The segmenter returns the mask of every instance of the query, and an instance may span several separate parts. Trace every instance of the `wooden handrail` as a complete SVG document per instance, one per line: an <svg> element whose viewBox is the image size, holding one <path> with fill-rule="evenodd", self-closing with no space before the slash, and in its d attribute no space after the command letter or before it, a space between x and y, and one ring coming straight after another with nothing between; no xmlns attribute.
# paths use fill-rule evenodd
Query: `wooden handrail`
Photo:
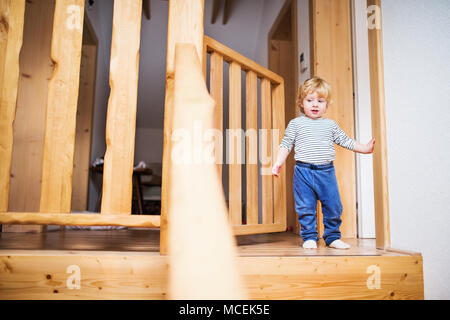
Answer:
<svg viewBox="0 0 450 320"><path fill-rule="evenodd" d="M221 181L217 173L216 164L201 159L200 162L180 162L171 157L169 169L170 188L168 194L168 215L170 219L168 226L168 243L170 264L169 273L169 299L246 299L237 268L235 242L227 215L227 209ZM214 128L214 101L208 93L202 71L202 67L194 44L178 43L175 50L174 105L172 123L173 132L177 130L194 137L194 127L196 123L201 123L203 130ZM193 147L187 139L171 142L171 152L174 148L193 151Z"/></svg>
<svg viewBox="0 0 450 320"><path fill-rule="evenodd" d="M243 71L252 71L256 73L258 77L266 78L270 80L272 84L281 84L285 82L282 77L266 68L237 52L231 49L217 41L207 36L204 36L204 48L205 46L208 53L216 52L220 53L225 61L229 63L234 62L238 63Z"/></svg>

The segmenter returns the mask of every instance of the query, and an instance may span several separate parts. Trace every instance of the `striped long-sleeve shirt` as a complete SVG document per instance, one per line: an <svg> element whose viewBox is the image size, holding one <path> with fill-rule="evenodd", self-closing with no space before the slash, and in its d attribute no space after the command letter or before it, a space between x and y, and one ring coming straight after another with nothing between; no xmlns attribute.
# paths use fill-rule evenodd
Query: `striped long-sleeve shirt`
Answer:
<svg viewBox="0 0 450 320"><path fill-rule="evenodd" d="M295 160L309 163L318 164L328 163L335 160L335 154L334 143L350 150L354 150L355 141L347 136L345 132L341 129L335 121L326 118L312 119L305 116L300 116L290 121L285 131L284 137L279 147L284 147L290 152L295 144Z"/></svg>

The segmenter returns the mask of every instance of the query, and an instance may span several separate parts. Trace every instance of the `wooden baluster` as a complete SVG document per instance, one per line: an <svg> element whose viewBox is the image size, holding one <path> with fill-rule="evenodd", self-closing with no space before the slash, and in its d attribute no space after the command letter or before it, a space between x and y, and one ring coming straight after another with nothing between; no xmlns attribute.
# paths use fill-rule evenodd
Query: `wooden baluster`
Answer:
<svg viewBox="0 0 450 320"><path fill-rule="evenodd" d="M272 112L271 89L271 84L269 79L263 78L261 82L261 128L265 134L263 134L261 148L263 148L262 153L263 157L261 161L269 163L263 163L261 167L262 177L262 224L268 224L273 223L273 177L271 173L272 159Z"/></svg>
<svg viewBox="0 0 450 320"><path fill-rule="evenodd" d="M215 110L214 114L215 118L215 123L214 128L223 133L223 56L213 51L211 54L210 79L210 93L215 101ZM220 179L222 176L223 147L223 144L216 142L216 148L220 148L216 152L217 156L216 161L218 161L217 166Z"/></svg>
<svg viewBox="0 0 450 320"><path fill-rule="evenodd" d="M105 155L103 179L103 192L101 210L101 214L131 214L132 190L132 181L134 157L137 100L138 84L140 38L142 10L142 0L115 0L114 9L110 74L111 91L108 106L106 130L106 141L107 147Z"/></svg>
<svg viewBox="0 0 450 320"><path fill-rule="evenodd" d="M51 51L51 57L55 66L54 72L48 88L47 108L44 141L42 176L40 203L40 212L61 213L69 213L71 206L73 159L75 140L76 120L82 41L84 10L84 0L56 0Z"/></svg>
<svg viewBox="0 0 450 320"><path fill-rule="evenodd" d="M228 150L229 154L228 158L229 166L229 213L232 225L238 225L242 224L242 180L241 176L242 156L242 147L241 98L241 66L235 62L231 62L229 68L229 132L228 136L229 146Z"/></svg>
<svg viewBox="0 0 450 320"><path fill-rule="evenodd" d="M258 89L257 84L257 77L256 73L252 71L248 71L246 74L246 182L247 204L246 219L247 217L247 224L258 224L258 146L257 102L257 93Z"/></svg>
<svg viewBox="0 0 450 320"><path fill-rule="evenodd" d="M276 154L275 150L277 150L283 138L285 129L285 108L284 83L272 86L272 126L274 130L272 137L272 163L275 163L277 154ZM274 223L283 225L285 230L287 222L285 215L286 209L286 170L282 170L278 178L273 178L273 206L274 210L273 215ZM278 129L278 133L274 131Z"/></svg>
<svg viewBox="0 0 450 320"><path fill-rule="evenodd" d="M19 77L19 57L23 39L25 0L0 0L0 15L1 19L0 26L0 212L4 212L8 211L8 203L10 187L10 176L13 141L13 124L15 116Z"/></svg>
<svg viewBox="0 0 450 320"><path fill-rule="evenodd" d="M207 63L208 47L206 41L203 41L202 47L203 47L202 51L203 51L202 57L201 62L202 60L202 69L203 75L206 81L207 75Z"/></svg>

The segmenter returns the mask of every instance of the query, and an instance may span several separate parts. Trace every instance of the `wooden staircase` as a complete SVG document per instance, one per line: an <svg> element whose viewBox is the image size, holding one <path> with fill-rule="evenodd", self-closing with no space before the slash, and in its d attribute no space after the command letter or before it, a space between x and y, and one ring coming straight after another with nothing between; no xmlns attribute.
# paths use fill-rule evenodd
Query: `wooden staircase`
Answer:
<svg viewBox="0 0 450 320"><path fill-rule="evenodd" d="M254 164L246 163L248 192L247 221L242 221L241 164L230 165L230 199L227 207L220 178L221 166L216 163L175 163L172 158L174 130L183 129L193 134L194 122L199 120L205 129L220 129L220 83L217 68L224 60L230 64L230 129L241 129L241 70L245 71L248 94L247 126L256 129L256 80L260 77L262 90L263 129L280 129L279 139L271 138L272 145L278 145L285 127L283 79L203 34L204 0L170 0L167 60L161 216L131 215L131 200L140 32L142 0L115 0L110 75L111 88L106 129L107 147L105 158L101 214L71 214L70 210L74 141L84 0L56 0L52 44L52 58L55 64L55 71L49 85L45 133L40 212L8 212L8 204L14 116L17 93L25 0L0 0L0 13L9 26L0 42L0 113L2 117L0 129L0 223L75 226L126 226L128 230L96 231L59 231L36 234L0 234L0 299L320 299L423 299L423 271L421 254L391 250L388 225L386 157L384 130L380 131L381 152L373 156L376 167L377 242L352 239L353 251L339 253L322 245L312 254L300 248L300 237L286 232L286 173L276 180L269 174L262 178L263 195L262 222L258 223L257 197L258 171ZM384 128L384 109L382 77L379 73L381 33L378 29L372 38L375 92L373 101L375 128ZM210 94L205 82L207 53L211 56L212 65ZM117 238L127 244L119 246ZM142 246L136 245L137 236Z"/></svg>

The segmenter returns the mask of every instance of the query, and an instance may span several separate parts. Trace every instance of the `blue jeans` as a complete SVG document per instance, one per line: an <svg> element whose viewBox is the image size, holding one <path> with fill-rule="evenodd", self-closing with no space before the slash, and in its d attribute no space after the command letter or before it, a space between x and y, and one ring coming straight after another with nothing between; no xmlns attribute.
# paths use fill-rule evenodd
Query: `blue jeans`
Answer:
<svg viewBox="0 0 450 320"><path fill-rule="evenodd" d="M341 224L341 216L343 208L341 202L333 161L329 164L319 165L310 164L297 161L294 168L293 181L293 187L295 203L295 207L301 227L300 234L304 241L311 240L318 241L316 214L317 200L321 201L322 207L324 230L323 237L327 246L335 240L342 238L339 228Z"/></svg>

